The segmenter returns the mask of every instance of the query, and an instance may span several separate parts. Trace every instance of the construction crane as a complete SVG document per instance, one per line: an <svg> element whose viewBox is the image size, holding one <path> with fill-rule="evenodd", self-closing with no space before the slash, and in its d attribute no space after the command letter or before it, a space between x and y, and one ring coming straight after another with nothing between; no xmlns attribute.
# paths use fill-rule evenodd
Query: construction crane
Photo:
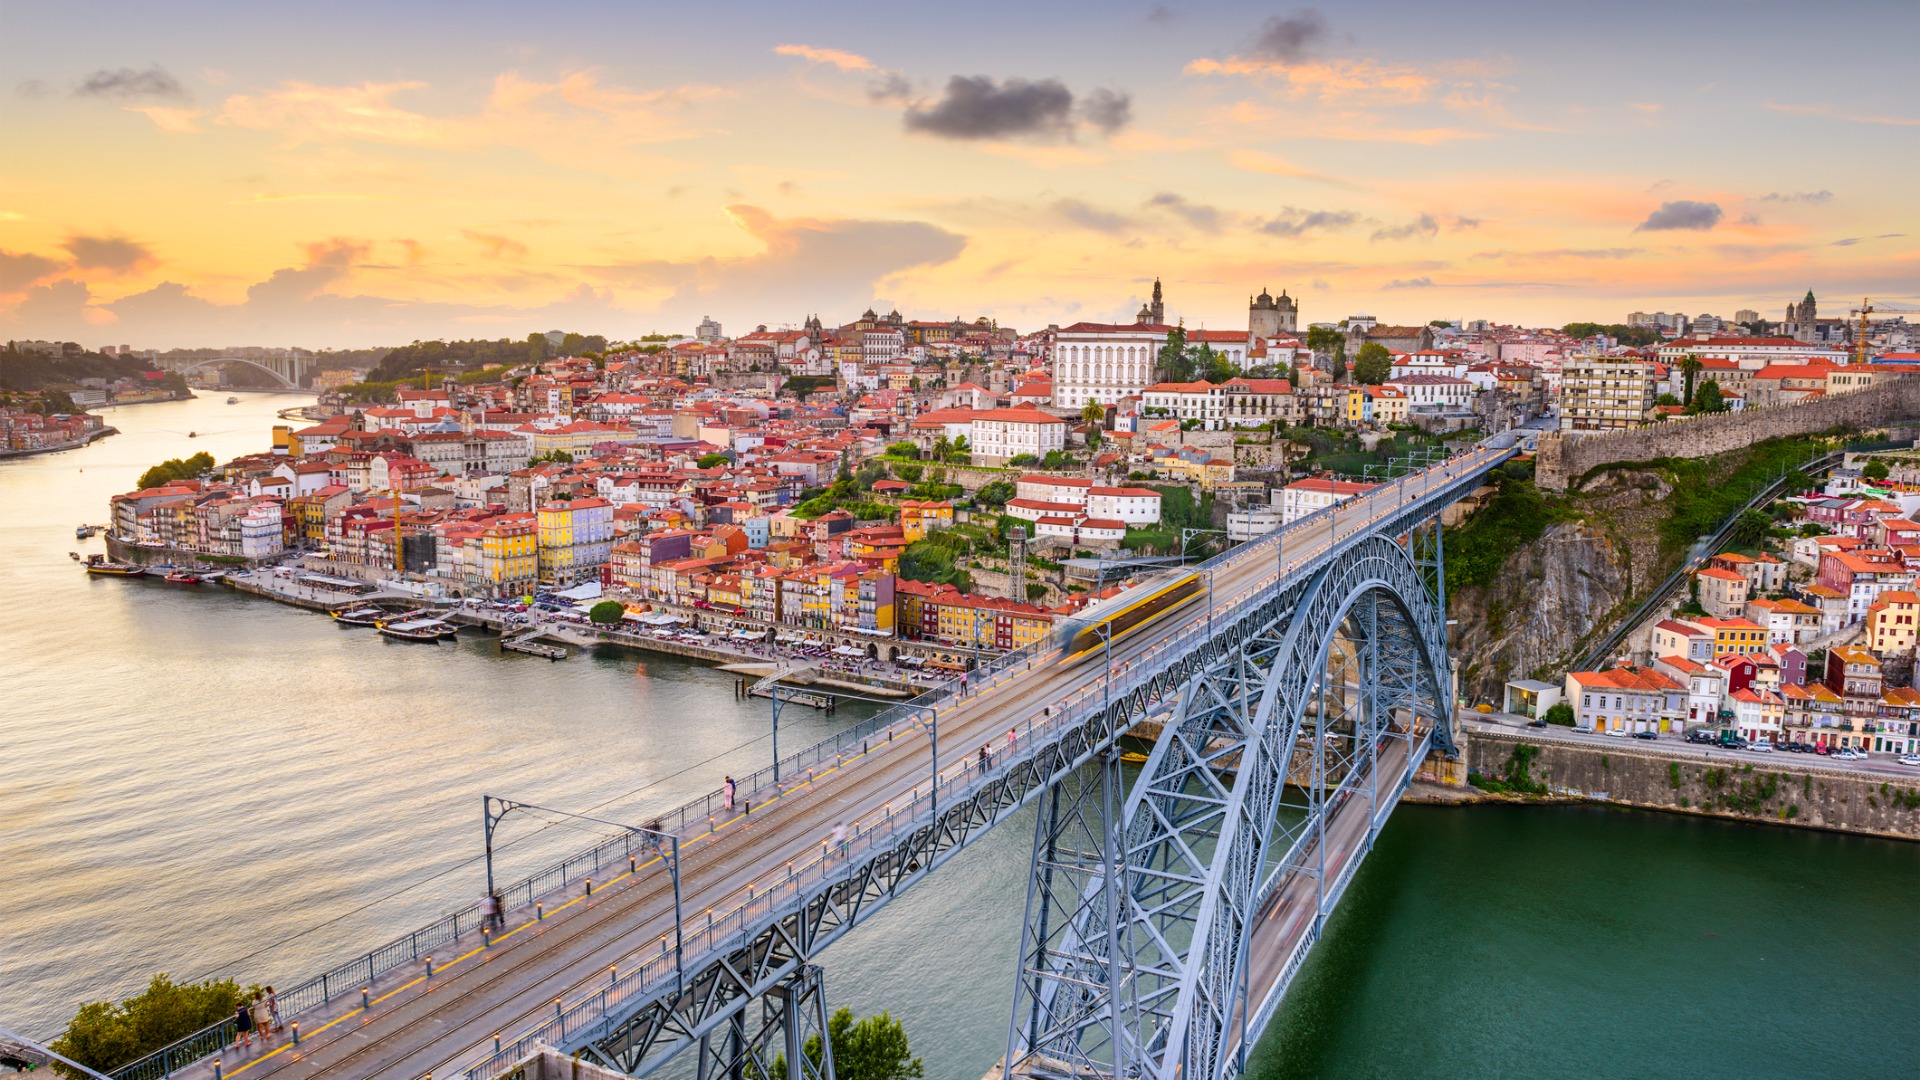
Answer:
<svg viewBox="0 0 1920 1080"><path fill-rule="evenodd" d="M1852 316L1858 316L1858 326L1856 334L1854 364L1867 364L1867 349L1868 315L1875 311L1869 299L1863 298L1862 304L1848 313Z"/></svg>

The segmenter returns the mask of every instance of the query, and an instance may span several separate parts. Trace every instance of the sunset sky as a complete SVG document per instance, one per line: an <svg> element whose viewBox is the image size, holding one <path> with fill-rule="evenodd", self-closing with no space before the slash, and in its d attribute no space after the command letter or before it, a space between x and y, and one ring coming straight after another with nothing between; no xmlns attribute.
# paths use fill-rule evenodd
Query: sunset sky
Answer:
<svg viewBox="0 0 1920 1080"><path fill-rule="evenodd" d="M1394 323L1456 317L1544 324L1622 318L1632 309L1767 315L1812 287L1825 314L1842 314L1863 296L1920 311L1920 89L1910 65L1920 9L1912 0L1811 5L1732 0L1595 3L1377 0L1302 8L1240 3L967 3L121 4L0 0L0 335L102 344L352 346L565 329L613 335L688 331L706 313L734 332L895 306L913 318L989 315L1023 330L1081 319L1129 320L1157 274L1188 326L1243 327L1248 293L1289 289L1307 322L1365 311Z"/></svg>

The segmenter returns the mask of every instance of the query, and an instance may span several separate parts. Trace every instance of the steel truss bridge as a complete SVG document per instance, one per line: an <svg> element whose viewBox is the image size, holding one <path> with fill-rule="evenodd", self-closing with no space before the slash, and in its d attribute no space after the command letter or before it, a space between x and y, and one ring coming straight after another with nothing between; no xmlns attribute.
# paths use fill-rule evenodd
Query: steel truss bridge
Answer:
<svg viewBox="0 0 1920 1080"><path fill-rule="evenodd" d="M614 1073L645 1077L687 1052L694 1077L831 1078L834 1065L801 1052L828 1017L820 952L1028 803L1040 803L1004 1067L1008 1077L1215 1080L1234 1077L1429 747L1451 748L1440 513L1514 452L1486 444L1460 456L1388 478L1373 490L1201 564L1208 596L1068 667L1045 645L1020 651L739 781L732 806L720 791L645 822L602 823L616 838L500 891L507 915L496 923L476 904L280 994L281 1013L301 1030L262 1052L218 1051L234 1037L228 1021L114 1072L116 1080L170 1076L533 1079L547 1047ZM1160 725L1149 759L1129 787L1122 779L1120 738ZM487 798L487 835L522 803Z"/></svg>
<svg viewBox="0 0 1920 1080"><path fill-rule="evenodd" d="M238 357L223 357L194 360L182 359L163 359L155 362L162 368L184 375L228 364L241 364L263 372L273 377L285 389L300 389L317 369L317 362L309 356L271 357L258 359Z"/></svg>

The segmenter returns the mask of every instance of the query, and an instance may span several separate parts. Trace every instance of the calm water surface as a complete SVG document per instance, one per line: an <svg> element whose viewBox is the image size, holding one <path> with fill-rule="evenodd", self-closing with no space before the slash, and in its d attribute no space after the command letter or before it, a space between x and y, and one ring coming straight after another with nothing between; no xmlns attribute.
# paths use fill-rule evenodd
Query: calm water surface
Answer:
<svg viewBox="0 0 1920 1080"><path fill-rule="evenodd" d="M221 459L265 447L274 411L303 398L248 395L114 410L109 420L125 432L85 450L0 464L0 736L0 1024L51 1037L79 1001L134 993L153 971L287 983L469 900L481 889L479 797L488 792L635 821L767 761L767 705L733 701L730 675L672 660L577 656L561 663L497 654L490 639L431 648L394 643L305 612L215 589L86 578L67 557L76 523L105 521L105 500L154 462L204 449ZM1457 811L1407 808L1397 815L1253 1063L1255 1077L1562 1076L1653 1077L1918 1075L1903 1022L1920 1010L1920 952L1909 929L1920 915L1919 847L1585 810ZM974 1080L1002 1053L1033 819L1020 816L826 954L827 991L833 1003L902 1017L934 1080ZM528 818L511 826L501 873L515 877L599 835ZM860 718L852 709L829 719L796 709L783 716L790 747Z"/></svg>

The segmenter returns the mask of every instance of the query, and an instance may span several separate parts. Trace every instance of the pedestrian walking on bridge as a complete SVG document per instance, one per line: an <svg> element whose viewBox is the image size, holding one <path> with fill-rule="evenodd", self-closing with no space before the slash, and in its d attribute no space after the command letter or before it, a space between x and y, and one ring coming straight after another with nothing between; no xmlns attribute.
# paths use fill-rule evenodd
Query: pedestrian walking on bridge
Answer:
<svg viewBox="0 0 1920 1080"><path fill-rule="evenodd" d="M727 776L723 784L724 806L726 811L731 812L734 807L736 784L732 776Z"/></svg>

